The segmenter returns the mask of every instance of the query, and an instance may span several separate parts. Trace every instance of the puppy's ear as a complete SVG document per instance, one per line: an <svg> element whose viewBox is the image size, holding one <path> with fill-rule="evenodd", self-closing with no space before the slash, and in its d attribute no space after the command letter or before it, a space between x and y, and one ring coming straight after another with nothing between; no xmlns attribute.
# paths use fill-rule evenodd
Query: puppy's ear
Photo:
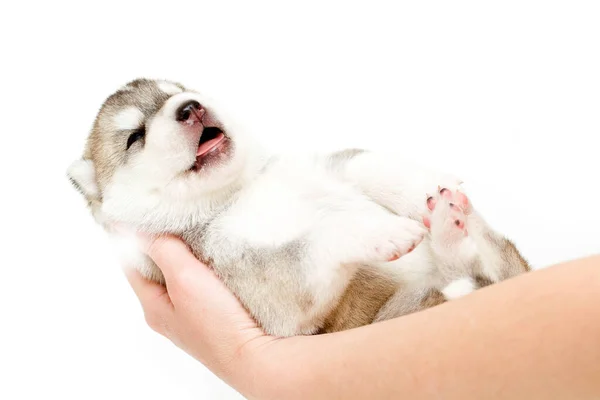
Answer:
<svg viewBox="0 0 600 400"><path fill-rule="evenodd" d="M69 167L67 171L67 176L78 191L79 191L85 196L88 201L101 199L96 179L95 169L92 161L87 159L81 159L73 162Z"/></svg>

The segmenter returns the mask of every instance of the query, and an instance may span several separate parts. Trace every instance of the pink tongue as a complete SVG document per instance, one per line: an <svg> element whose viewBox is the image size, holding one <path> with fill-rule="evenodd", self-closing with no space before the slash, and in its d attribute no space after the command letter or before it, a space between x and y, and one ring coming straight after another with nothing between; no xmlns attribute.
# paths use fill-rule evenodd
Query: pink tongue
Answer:
<svg viewBox="0 0 600 400"><path fill-rule="evenodd" d="M197 156L200 156L205 154L211 150L221 142L224 138L224 134L220 133L217 137L201 144L198 148L197 152Z"/></svg>

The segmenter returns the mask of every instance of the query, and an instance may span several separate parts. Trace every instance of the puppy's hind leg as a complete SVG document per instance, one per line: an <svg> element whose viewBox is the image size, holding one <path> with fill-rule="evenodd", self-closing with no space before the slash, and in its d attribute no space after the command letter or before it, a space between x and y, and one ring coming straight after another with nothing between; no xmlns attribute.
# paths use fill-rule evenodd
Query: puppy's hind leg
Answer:
<svg viewBox="0 0 600 400"><path fill-rule="evenodd" d="M402 161L402 154L390 154L357 150L346 150L329 155L325 160L328 170L341 180L350 183L371 199L395 214L411 218L419 221L426 209L423 200L423 193L434 191L437 186L441 184L452 189L459 188L461 180L449 174L445 174L422 165Z"/></svg>
<svg viewBox="0 0 600 400"><path fill-rule="evenodd" d="M460 191L452 191L446 188L439 188L438 193L427 198L427 206L430 211L424 218L424 224L430 229L431 239L431 246L438 263L440 271L450 283L442 290L448 299L460 297L476 289L508 278L530 270L529 266L513 244L507 239L494 232L474 209L468 197Z"/></svg>

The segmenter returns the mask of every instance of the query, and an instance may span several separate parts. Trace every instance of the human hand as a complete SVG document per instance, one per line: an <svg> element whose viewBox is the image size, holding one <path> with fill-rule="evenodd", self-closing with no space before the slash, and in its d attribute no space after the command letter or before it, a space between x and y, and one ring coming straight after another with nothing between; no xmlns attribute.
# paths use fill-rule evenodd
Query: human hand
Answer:
<svg viewBox="0 0 600 400"><path fill-rule="evenodd" d="M242 305L210 268L195 258L184 242L174 237L163 237L155 238L141 237L142 250L149 255L161 270L165 278L166 287L145 279L135 270L126 268L126 275L141 303L147 322L151 328L197 359L223 380L238 390L248 388L253 385L253 375L248 372L260 370L257 366L263 360L264 350L270 343L277 342L277 338L266 335Z"/></svg>

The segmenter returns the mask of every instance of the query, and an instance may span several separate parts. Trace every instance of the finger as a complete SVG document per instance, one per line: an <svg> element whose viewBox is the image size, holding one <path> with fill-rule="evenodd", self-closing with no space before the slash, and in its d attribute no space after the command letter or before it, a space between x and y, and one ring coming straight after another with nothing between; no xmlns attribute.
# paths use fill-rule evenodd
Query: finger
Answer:
<svg viewBox="0 0 600 400"><path fill-rule="evenodd" d="M172 309L172 305L166 289L164 286L146 279L136 270L127 266L124 270L126 276L131 286L145 311L149 311L161 313L169 313Z"/></svg>
<svg viewBox="0 0 600 400"><path fill-rule="evenodd" d="M200 279L192 279L195 281L215 277L210 269L196 258L185 243L181 240L173 236L166 235L161 237L150 238L146 236L141 238L145 253L157 264L164 276L167 284L180 281L184 281L192 277Z"/></svg>

